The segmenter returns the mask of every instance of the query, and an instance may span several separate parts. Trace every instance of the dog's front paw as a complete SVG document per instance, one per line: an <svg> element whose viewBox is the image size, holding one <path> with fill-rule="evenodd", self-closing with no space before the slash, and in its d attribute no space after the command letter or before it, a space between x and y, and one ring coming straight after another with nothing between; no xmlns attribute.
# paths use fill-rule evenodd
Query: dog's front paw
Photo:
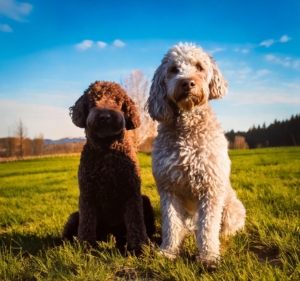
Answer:
<svg viewBox="0 0 300 281"><path fill-rule="evenodd" d="M159 248L158 250L158 254L167 258L171 260L175 260L178 256L177 254L171 251L164 249Z"/></svg>
<svg viewBox="0 0 300 281"><path fill-rule="evenodd" d="M79 243L87 246L88 247L95 247L97 245L96 240L96 238L92 239L90 237L86 237L84 236L78 235L78 241Z"/></svg>
<svg viewBox="0 0 300 281"><path fill-rule="evenodd" d="M208 255L200 254L200 255L196 257L197 262L201 263L206 270L210 272L216 270L217 266L218 263L222 261L221 257L218 255Z"/></svg>

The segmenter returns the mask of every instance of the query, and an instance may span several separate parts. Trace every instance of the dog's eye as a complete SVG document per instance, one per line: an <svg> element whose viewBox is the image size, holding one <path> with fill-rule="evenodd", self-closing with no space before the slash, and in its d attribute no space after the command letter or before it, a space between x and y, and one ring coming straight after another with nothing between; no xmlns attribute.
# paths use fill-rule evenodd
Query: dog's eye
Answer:
<svg viewBox="0 0 300 281"><path fill-rule="evenodd" d="M202 71L203 69L200 64L198 64L195 66L198 71Z"/></svg>
<svg viewBox="0 0 300 281"><path fill-rule="evenodd" d="M170 73L171 72L175 74L176 74L180 71L179 70L177 67L173 67L170 69Z"/></svg>

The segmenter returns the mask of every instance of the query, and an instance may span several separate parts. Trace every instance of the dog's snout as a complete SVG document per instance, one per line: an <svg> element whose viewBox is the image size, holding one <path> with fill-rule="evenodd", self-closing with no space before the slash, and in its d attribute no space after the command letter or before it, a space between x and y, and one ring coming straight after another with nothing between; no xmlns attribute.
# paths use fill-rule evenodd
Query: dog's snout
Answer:
<svg viewBox="0 0 300 281"><path fill-rule="evenodd" d="M184 90L188 90L194 88L196 84L194 80L190 79L186 80L184 80L183 84L182 82L182 87Z"/></svg>
<svg viewBox="0 0 300 281"><path fill-rule="evenodd" d="M100 113L99 120L101 123L106 122L107 122L111 119L111 115L108 113L102 113L101 115Z"/></svg>

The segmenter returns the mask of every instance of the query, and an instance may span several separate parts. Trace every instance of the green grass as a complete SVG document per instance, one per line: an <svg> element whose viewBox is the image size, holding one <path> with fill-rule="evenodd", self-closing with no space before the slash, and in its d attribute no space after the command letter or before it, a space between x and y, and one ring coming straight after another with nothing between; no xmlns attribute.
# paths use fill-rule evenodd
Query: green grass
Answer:
<svg viewBox="0 0 300 281"><path fill-rule="evenodd" d="M282 148L230 151L230 157L232 161L232 171L231 178L232 184L247 210L246 228L235 236L226 239L222 238L222 254L224 261L218 264L217 270L212 273L207 272L194 260L197 253L197 247L193 236L188 237L185 242L184 254L176 261L170 261L160 256L150 246L145 246L143 255L138 258L132 255L123 256L115 249L112 237L107 243L101 242L97 249L88 249L77 243L61 242L59 238L64 224L69 214L77 209L78 199L77 172L79 161L79 156L34 159L0 164L0 280L181 280L300 280L300 147ZM159 199L151 171L151 157L146 154L139 154L142 177L142 191L150 197L155 209L157 230L155 238L160 239L161 221Z"/></svg>

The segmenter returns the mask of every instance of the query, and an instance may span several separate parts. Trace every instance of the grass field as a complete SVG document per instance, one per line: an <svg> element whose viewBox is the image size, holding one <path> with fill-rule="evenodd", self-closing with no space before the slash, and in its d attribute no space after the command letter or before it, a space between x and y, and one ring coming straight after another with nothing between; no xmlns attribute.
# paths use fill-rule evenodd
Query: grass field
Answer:
<svg viewBox="0 0 300 281"><path fill-rule="evenodd" d="M175 263L157 255L155 251L149 247L145 247L143 255L138 258L131 255L123 256L115 249L112 238L106 243L102 242L97 249L88 249L77 243L62 243L59 238L64 223L71 212L77 209L78 196L77 175L79 157L75 156L37 159L0 164L0 280L187 280L300 280L300 147L281 148L231 151L232 169L231 181L234 188L247 209L247 220L245 229L233 237L227 239L221 238L223 262L219 263L216 271L208 273L195 260L197 249L193 236L188 237L185 242L184 253ZM142 192L149 195L155 208L157 229L156 240L160 239L160 219L159 199L151 172L151 157L146 154L138 154L142 173Z"/></svg>

